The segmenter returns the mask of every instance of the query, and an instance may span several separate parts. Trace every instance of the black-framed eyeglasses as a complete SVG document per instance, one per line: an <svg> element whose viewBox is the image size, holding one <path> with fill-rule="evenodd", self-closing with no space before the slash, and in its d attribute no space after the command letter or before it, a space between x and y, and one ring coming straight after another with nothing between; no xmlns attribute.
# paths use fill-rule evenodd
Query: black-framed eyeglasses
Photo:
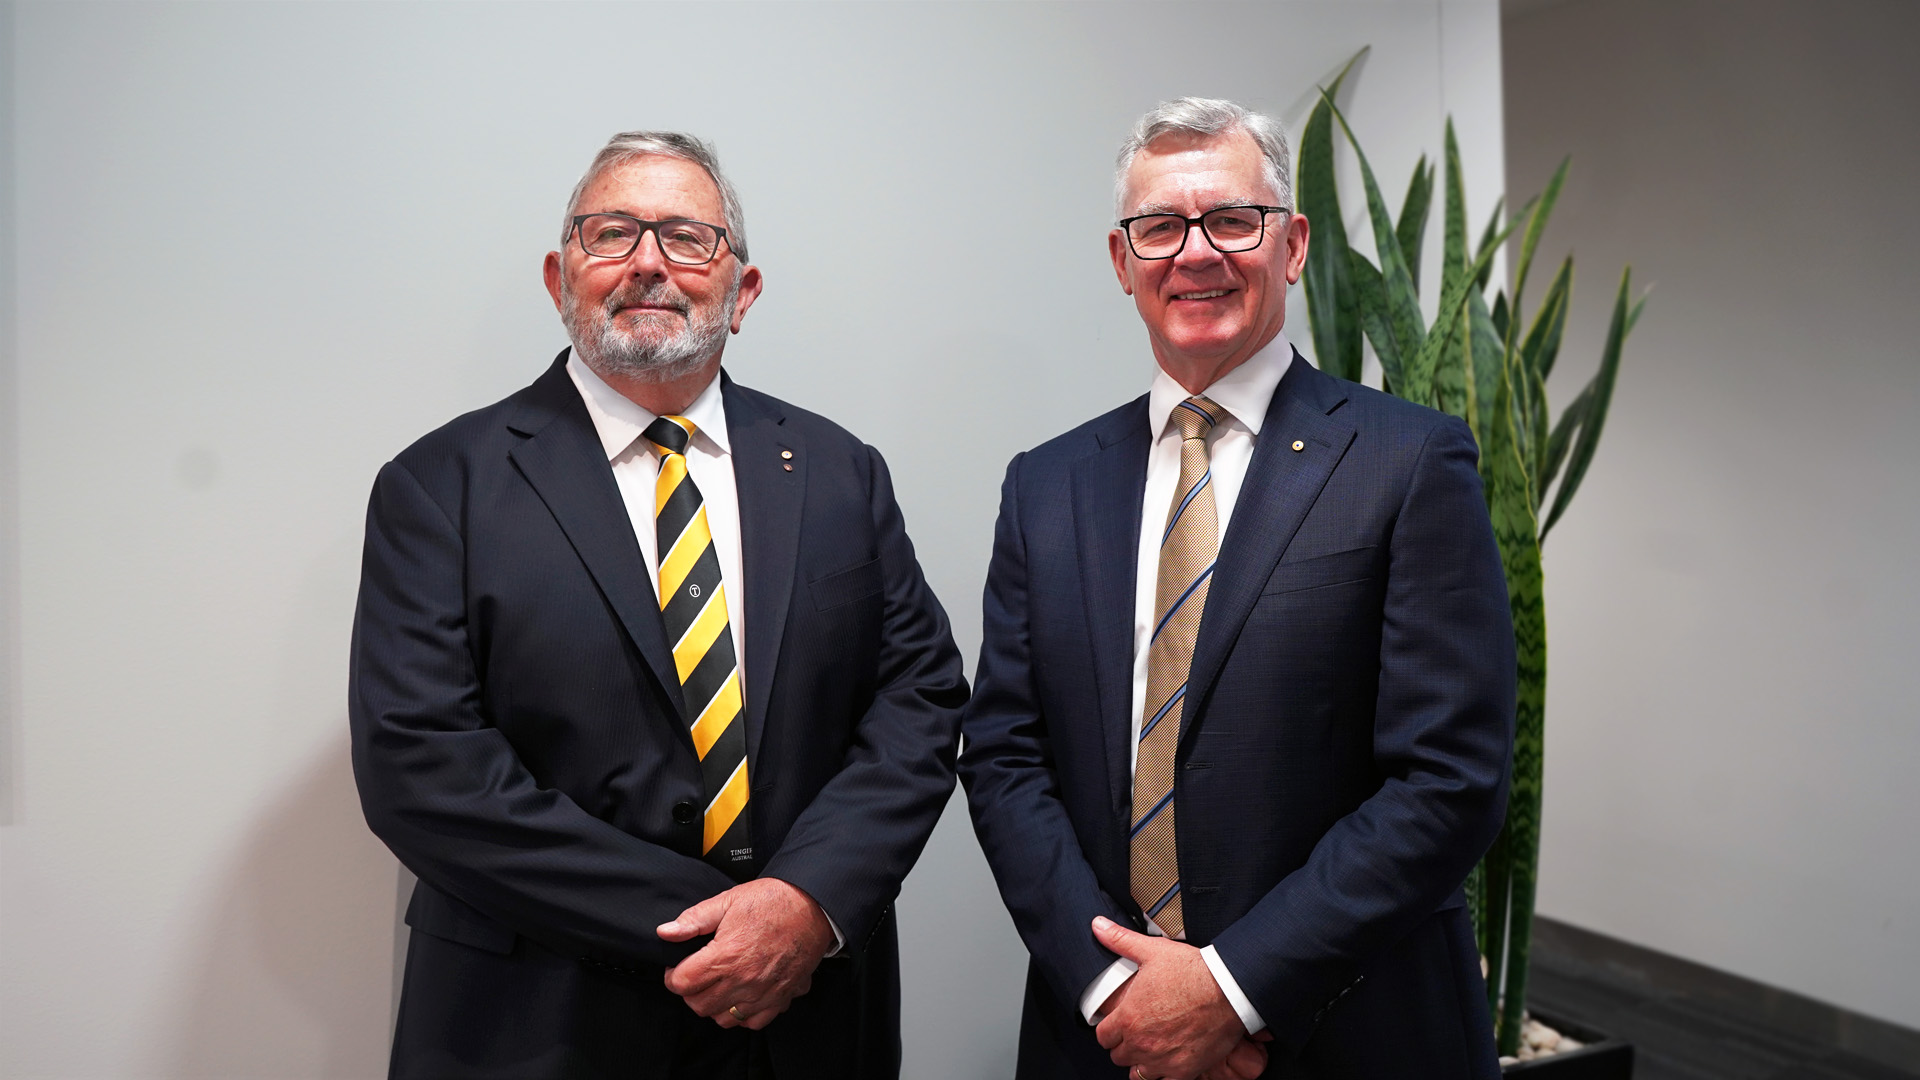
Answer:
<svg viewBox="0 0 1920 1080"><path fill-rule="evenodd" d="M648 231L653 231L662 254L671 262L686 265L700 265L713 261L726 234L726 228L688 219L645 220L622 214L598 213L573 216L573 231L583 252L594 258L624 259L630 256Z"/></svg>
<svg viewBox="0 0 1920 1080"><path fill-rule="evenodd" d="M1264 238L1264 218L1269 213L1288 214L1288 208L1277 206L1240 205L1215 208L1200 216L1191 218L1169 213L1145 214L1124 219L1118 222L1134 255L1143 260L1170 259L1183 251L1193 226L1200 226L1209 243L1220 253L1244 252L1259 247Z"/></svg>

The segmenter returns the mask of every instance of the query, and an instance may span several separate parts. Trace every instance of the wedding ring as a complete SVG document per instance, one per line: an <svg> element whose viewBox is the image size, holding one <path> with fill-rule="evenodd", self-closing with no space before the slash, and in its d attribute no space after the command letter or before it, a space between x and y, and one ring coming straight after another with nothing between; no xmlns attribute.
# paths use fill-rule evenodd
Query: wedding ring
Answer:
<svg viewBox="0 0 1920 1080"><path fill-rule="evenodd" d="M737 1005L728 1007L729 1014L737 1021L744 1023L746 1018L740 1012Z"/></svg>

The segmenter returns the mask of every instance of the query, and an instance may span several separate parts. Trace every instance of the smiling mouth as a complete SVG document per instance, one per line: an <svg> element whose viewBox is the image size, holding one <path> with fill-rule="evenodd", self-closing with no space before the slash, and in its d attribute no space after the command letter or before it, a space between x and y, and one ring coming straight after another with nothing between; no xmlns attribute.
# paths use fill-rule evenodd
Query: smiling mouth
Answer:
<svg viewBox="0 0 1920 1080"><path fill-rule="evenodd" d="M1178 300L1194 301L1211 299L1227 295L1232 290L1224 289L1206 290L1173 294L1173 299Z"/></svg>

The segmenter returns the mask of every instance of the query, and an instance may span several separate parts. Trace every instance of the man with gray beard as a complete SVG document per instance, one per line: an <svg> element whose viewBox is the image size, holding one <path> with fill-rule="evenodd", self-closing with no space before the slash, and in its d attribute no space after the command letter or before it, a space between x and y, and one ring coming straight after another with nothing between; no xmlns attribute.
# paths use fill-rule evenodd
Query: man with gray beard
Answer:
<svg viewBox="0 0 1920 1080"><path fill-rule="evenodd" d="M944 612L923 581L880 455L828 420L735 384L721 369L722 354L765 284L747 258L740 201L706 144L682 133L625 132L606 144L572 193L558 250L545 255L544 280L572 343L530 387L425 436L381 469L370 505L349 685L354 767L368 824L419 879L406 916L412 932L390 1069L393 1077L896 1078L900 1063L897 945L890 905L950 794L965 680Z"/></svg>

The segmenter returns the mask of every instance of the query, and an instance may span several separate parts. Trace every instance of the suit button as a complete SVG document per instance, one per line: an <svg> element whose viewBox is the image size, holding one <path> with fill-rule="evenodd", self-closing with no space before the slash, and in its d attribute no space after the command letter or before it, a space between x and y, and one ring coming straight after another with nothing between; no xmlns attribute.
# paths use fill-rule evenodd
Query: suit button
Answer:
<svg viewBox="0 0 1920 1080"><path fill-rule="evenodd" d="M697 809L692 801L682 801L675 804L672 809L672 815L675 821L680 824L689 824L695 821L697 816Z"/></svg>

